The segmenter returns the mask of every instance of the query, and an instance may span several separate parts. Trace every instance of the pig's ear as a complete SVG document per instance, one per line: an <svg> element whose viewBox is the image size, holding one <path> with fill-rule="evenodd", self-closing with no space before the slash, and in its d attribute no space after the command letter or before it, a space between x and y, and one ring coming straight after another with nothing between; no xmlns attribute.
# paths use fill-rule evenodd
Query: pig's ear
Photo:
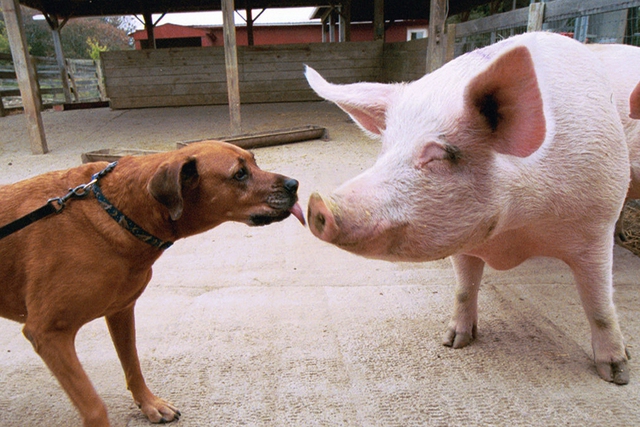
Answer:
<svg viewBox="0 0 640 427"><path fill-rule="evenodd" d="M484 71L470 82L465 93L465 107L471 119L471 127L478 132L482 139L488 141L497 152L522 157L527 157L536 151L545 139L546 127L542 99L531 55L527 47L521 46L512 49L501 55Z"/></svg>
<svg viewBox="0 0 640 427"><path fill-rule="evenodd" d="M374 83L359 83L343 85L338 85L329 83L310 67L306 66L305 76L313 90L320 96L335 103L346 112L366 131L378 136L386 127L386 113L391 96L395 89L393 85Z"/></svg>
<svg viewBox="0 0 640 427"><path fill-rule="evenodd" d="M635 88L630 97L630 118L636 119L640 119L640 83L635 87Z"/></svg>

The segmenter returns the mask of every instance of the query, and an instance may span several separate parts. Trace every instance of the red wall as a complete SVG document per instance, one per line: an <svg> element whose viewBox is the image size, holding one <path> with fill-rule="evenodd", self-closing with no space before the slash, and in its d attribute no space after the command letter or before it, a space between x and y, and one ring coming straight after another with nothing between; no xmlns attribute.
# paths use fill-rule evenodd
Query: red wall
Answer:
<svg viewBox="0 0 640 427"><path fill-rule="evenodd" d="M196 28L171 24L165 24L155 27L154 34L156 40L162 39L181 38L192 38L196 37L201 39L202 46L215 46L212 36L212 30L208 28ZM139 30L132 33L134 40L136 50L141 50L141 40L147 40L147 35L146 30Z"/></svg>
<svg viewBox="0 0 640 427"><path fill-rule="evenodd" d="M299 43L320 43L322 39L321 25L316 24L302 24L298 25L254 25L254 45L294 44ZM165 24L155 28L155 36L156 40L167 38L177 38L200 37L202 41L202 46L223 46L223 27L201 28L196 28L170 24ZM427 28L428 21L406 21L392 24L385 29L385 42L392 42L407 41L407 29L420 28ZM369 23L351 24L351 41L373 41L373 25ZM237 45L244 46L248 45L247 29L244 25L236 28ZM146 30L138 30L132 34L134 38L136 49L141 49L139 40L147 40ZM337 30L335 40L338 38Z"/></svg>

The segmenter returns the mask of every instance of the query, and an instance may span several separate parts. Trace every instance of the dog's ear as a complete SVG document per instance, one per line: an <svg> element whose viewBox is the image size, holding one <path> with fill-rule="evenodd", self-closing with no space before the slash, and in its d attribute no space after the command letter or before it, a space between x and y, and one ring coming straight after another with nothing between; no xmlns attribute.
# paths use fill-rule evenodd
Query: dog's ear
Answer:
<svg viewBox="0 0 640 427"><path fill-rule="evenodd" d="M197 169L197 163L195 157L189 157L178 161L168 162L161 165L151 179L148 185L148 190L153 197L160 203L168 208L171 219L175 221L181 217L184 205L183 194L184 190L195 188L199 181L199 177Z"/></svg>

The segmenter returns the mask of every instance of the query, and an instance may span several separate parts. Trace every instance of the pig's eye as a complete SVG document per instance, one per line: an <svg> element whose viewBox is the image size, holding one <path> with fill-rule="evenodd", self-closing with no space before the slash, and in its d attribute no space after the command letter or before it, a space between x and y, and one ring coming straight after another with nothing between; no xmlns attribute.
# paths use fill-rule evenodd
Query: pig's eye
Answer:
<svg viewBox="0 0 640 427"><path fill-rule="evenodd" d="M459 148L455 146L449 144L445 144L444 149L448 156L448 160L449 160L454 163L456 163L461 157L461 152Z"/></svg>
<svg viewBox="0 0 640 427"><path fill-rule="evenodd" d="M449 164L456 164L462 156L460 149L453 145L447 143L429 142L423 147L422 151L418 157L416 163L416 168L422 168L428 165L433 166L432 161L436 164L441 164L446 161ZM436 167L443 167L442 166L434 166Z"/></svg>

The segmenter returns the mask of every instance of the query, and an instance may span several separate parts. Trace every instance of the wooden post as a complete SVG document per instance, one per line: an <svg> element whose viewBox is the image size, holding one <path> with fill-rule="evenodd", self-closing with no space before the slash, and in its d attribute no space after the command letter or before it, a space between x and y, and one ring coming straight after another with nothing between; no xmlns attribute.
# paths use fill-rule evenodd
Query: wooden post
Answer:
<svg viewBox="0 0 640 427"><path fill-rule="evenodd" d="M329 42L333 43L334 41L335 43L335 35L336 17L333 8L329 16Z"/></svg>
<svg viewBox="0 0 640 427"><path fill-rule="evenodd" d="M321 22L322 30L322 43L328 42L327 41L327 21L328 17L324 17L326 18L322 18Z"/></svg>
<svg viewBox="0 0 640 427"><path fill-rule="evenodd" d="M342 3L341 14L343 18L344 28L344 41L348 42L351 41L351 0L343 0Z"/></svg>
<svg viewBox="0 0 640 427"><path fill-rule="evenodd" d="M22 99L25 115L27 119L27 128L30 140L31 151L35 154L43 154L48 152L45 133L41 115L35 71L30 58L19 4L19 0L0 0L0 5L2 9L15 69Z"/></svg>
<svg viewBox="0 0 640 427"><path fill-rule="evenodd" d="M146 30L147 36L147 49L156 49L156 46L154 30L154 24L152 18L152 14L149 12L143 12L144 25Z"/></svg>
<svg viewBox="0 0 640 427"><path fill-rule="evenodd" d="M447 34L445 52L445 63L450 61L454 59L455 55L455 51L456 29L456 24L447 24Z"/></svg>
<svg viewBox="0 0 640 427"><path fill-rule="evenodd" d="M4 108L2 97L2 93L0 91L0 117L4 117L6 114L6 112Z"/></svg>
<svg viewBox="0 0 640 427"><path fill-rule="evenodd" d="M384 25L384 0L374 0L374 19L373 23L374 29L374 41L380 40L384 41L385 36Z"/></svg>
<svg viewBox="0 0 640 427"><path fill-rule="evenodd" d="M54 48L56 58L59 70L64 97L66 103L70 103L72 101L68 78L68 72L65 57L62 48L60 32L68 20L66 18L61 24L56 16L51 16L47 14L44 14L45 18L51 29Z"/></svg>
<svg viewBox="0 0 640 427"><path fill-rule="evenodd" d="M253 20L251 8L248 4L247 6L246 11L247 19L246 17L247 32L248 42L248 46L254 46L254 41Z"/></svg>
<svg viewBox="0 0 640 427"><path fill-rule="evenodd" d="M444 63L444 45L445 41L444 28L446 17L446 0L430 0L430 13L428 31L427 64L427 74L441 67Z"/></svg>
<svg viewBox="0 0 640 427"><path fill-rule="evenodd" d="M330 37L331 27L331 16L333 12L333 7L327 7L327 11L323 15L321 18L322 26L322 41L323 43L332 41Z"/></svg>
<svg viewBox="0 0 640 427"><path fill-rule="evenodd" d="M222 0L221 5L222 7L225 59L230 117L231 132L235 135L241 133L240 99L239 86L239 78L235 27L234 18L234 0Z"/></svg>
<svg viewBox="0 0 640 427"><path fill-rule="evenodd" d="M79 94L74 74L76 72L75 67L70 67L68 63L67 64L66 68L67 70L72 69L68 74L69 78L69 83L71 84L70 89L71 89L74 96L74 98L75 102L79 102Z"/></svg>
<svg viewBox="0 0 640 427"><path fill-rule="evenodd" d="M68 79L68 71L66 65L66 61L62 49L60 35L60 29L59 28L52 30L52 35L55 53L60 75L62 87L64 95L65 100L66 104L71 102L71 94Z"/></svg>
<svg viewBox="0 0 640 427"><path fill-rule="evenodd" d="M527 32L541 31L543 26L545 3L531 3L529 7L529 15L528 19Z"/></svg>
<svg viewBox="0 0 640 427"><path fill-rule="evenodd" d="M96 76L98 83L98 88L100 95L100 100L102 101L106 101L107 99L106 88L104 82L104 75L102 67L102 62L100 58L99 60L93 61L95 62L96 70Z"/></svg>

